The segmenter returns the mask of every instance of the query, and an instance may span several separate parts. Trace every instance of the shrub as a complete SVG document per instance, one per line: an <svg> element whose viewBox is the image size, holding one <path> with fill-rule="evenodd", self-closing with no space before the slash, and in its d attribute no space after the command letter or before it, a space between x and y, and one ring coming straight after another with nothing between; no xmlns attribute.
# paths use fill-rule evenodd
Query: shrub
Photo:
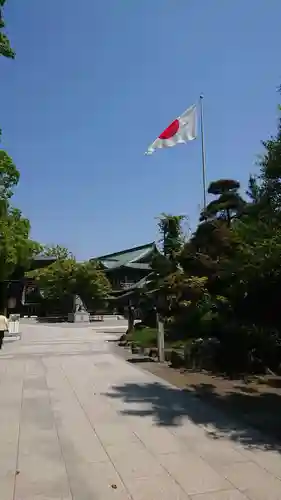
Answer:
<svg viewBox="0 0 281 500"><path fill-rule="evenodd" d="M147 328L138 328L134 329L132 333L128 335L127 339L129 340L127 341L131 341L136 345L142 347L153 347L157 346L157 330L153 328Z"/></svg>

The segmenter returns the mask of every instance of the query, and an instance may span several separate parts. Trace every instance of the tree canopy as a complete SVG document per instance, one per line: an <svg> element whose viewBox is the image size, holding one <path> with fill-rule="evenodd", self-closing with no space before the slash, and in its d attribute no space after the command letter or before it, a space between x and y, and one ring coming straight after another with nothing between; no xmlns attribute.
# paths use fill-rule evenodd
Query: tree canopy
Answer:
<svg viewBox="0 0 281 500"><path fill-rule="evenodd" d="M40 251L40 245L34 241L30 239L30 225L29 220L22 216L21 211L11 205L10 199L13 194L13 188L18 183L19 177L19 172L16 168L11 159L4 151L0 151L0 181L1 185L0 200L0 307L3 308L5 304L5 296L7 284L7 280L12 277L18 267L28 268L32 258Z"/></svg>
<svg viewBox="0 0 281 500"><path fill-rule="evenodd" d="M91 307L98 306L104 303L110 293L111 287L106 275L97 262L90 261L84 262L77 262L68 250L59 246L55 246L58 251L57 260L52 264L44 268L29 272L28 276L34 279L39 288L44 292L44 298L48 300L55 300L60 301L64 300L66 296L77 295L81 296L85 303ZM47 254L54 255L53 248L48 246Z"/></svg>
<svg viewBox="0 0 281 500"><path fill-rule="evenodd" d="M41 251L42 255L43 255L47 257L54 257L58 260L62 261L63 260L70 259L74 259L74 257L72 253L65 247L61 245L57 244L52 244L54 245L47 245L43 246Z"/></svg>
<svg viewBox="0 0 281 500"><path fill-rule="evenodd" d="M201 214L198 226L187 241L182 240L181 216L162 215L159 226L163 242L160 255L154 259L154 277L147 288L147 295L151 294L151 282L153 286L155 305L159 303L157 295L162 297L162 313L166 323L166 334L170 339L181 337L184 342L197 338L216 338L220 349L216 359L217 367L226 371L268 369L281 372L281 328L280 305L281 270L281 120L279 120L276 134L262 143L264 150L258 161L259 175L250 175L248 189L244 196L240 193L240 182L235 179L219 179L211 182L207 192L215 197Z"/></svg>
<svg viewBox="0 0 281 500"><path fill-rule="evenodd" d="M232 218L238 215L243 210L245 202L244 201L239 194L240 183L237 181L229 179L219 179L219 180L211 182L208 189L208 193L218 197L217 199L210 202L202 213L200 219L201 221L218 219L225 220L230 227Z"/></svg>
<svg viewBox="0 0 281 500"><path fill-rule="evenodd" d="M5 33L5 23L3 15L3 9L4 5L6 2L6 0L0 0L0 55L1 55L8 58L15 58L15 53L13 49L11 47L10 42L6 34Z"/></svg>

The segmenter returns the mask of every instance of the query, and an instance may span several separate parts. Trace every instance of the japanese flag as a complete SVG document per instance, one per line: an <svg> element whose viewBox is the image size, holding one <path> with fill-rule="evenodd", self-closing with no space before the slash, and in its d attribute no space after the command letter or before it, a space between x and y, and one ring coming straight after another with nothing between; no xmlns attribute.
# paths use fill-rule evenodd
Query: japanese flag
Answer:
<svg viewBox="0 0 281 500"><path fill-rule="evenodd" d="M160 135L149 147L146 153L148 155L152 154L157 148L161 148L172 147L180 143L185 143L194 140L196 137L196 132L197 112L196 105L194 105L189 108L180 116L171 123Z"/></svg>

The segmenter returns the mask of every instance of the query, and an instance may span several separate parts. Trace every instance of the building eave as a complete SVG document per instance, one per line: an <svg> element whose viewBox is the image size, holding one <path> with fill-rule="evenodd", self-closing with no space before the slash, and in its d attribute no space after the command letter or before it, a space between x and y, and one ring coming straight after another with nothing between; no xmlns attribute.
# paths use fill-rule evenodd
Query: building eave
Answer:
<svg viewBox="0 0 281 500"><path fill-rule="evenodd" d="M130 265L137 268L137 264L143 264L141 261L149 256L155 251L156 247L155 241L147 244L127 249L117 252L97 257L89 260L94 261L99 261L105 270L112 270L124 267L129 267Z"/></svg>

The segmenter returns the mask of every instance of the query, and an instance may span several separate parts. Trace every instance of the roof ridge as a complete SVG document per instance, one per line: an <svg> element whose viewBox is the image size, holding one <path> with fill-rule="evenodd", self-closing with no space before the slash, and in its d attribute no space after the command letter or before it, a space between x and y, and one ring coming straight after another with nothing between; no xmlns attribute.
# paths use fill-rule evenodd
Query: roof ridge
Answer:
<svg viewBox="0 0 281 500"><path fill-rule="evenodd" d="M142 245L125 249L121 251L116 252L96 257L89 260L108 260L113 257L116 256L131 252L133 252L139 250L143 250L151 246L155 245L155 243L154 241L143 245Z"/></svg>

